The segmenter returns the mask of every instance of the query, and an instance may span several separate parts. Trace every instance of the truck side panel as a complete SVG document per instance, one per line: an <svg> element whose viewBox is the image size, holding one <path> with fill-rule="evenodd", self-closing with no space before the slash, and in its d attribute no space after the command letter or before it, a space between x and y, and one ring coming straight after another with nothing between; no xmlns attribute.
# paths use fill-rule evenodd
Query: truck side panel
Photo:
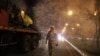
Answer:
<svg viewBox="0 0 100 56"><path fill-rule="evenodd" d="M0 14L0 25L7 26L8 26L8 19L9 17L7 12L6 11L1 9Z"/></svg>

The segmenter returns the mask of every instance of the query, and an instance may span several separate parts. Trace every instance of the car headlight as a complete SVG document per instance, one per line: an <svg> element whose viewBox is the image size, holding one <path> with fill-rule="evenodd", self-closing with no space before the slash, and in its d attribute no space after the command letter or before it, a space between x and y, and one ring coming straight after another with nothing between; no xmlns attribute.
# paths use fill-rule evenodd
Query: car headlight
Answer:
<svg viewBox="0 0 100 56"><path fill-rule="evenodd" d="M61 34L58 34L57 38L58 36L58 41L64 41L65 40L63 36Z"/></svg>

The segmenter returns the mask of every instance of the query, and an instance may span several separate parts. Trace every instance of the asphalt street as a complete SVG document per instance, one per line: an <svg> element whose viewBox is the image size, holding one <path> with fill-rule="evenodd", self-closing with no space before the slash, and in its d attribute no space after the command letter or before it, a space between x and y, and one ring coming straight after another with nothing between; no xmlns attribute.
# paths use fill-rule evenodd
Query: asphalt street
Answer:
<svg viewBox="0 0 100 56"><path fill-rule="evenodd" d="M45 40L41 40L39 46L39 47L34 50L30 51L27 53L22 53L16 52L16 48L12 47L11 49L11 47L1 50L0 56L48 56L48 44L45 43ZM60 41L62 42L59 42L58 46L56 46L55 50L54 48L53 56L81 56L75 49L71 47L68 43L64 42Z"/></svg>

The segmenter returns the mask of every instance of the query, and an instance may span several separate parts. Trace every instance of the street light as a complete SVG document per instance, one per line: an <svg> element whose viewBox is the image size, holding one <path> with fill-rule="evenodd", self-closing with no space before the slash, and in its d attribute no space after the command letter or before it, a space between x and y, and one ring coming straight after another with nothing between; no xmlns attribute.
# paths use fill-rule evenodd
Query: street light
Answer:
<svg viewBox="0 0 100 56"><path fill-rule="evenodd" d="M68 23L66 23L65 26L68 26Z"/></svg>
<svg viewBox="0 0 100 56"><path fill-rule="evenodd" d="M73 11L71 10L69 10L68 13L69 16L73 15Z"/></svg>
<svg viewBox="0 0 100 56"><path fill-rule="evenodd" d="M94 16L97 16L98 11L95 11L94 14Z"/></svg>
<svg viewBox="0 0 100 56"><path fill-rule="evenodd" d="M76 24L77 27L81 26L79 25L81 24Z"/></svg>
<svg viewBox="0 0 100 56"><path fill-rule="evenodd" d="M72 28L72 30L75 30L75 28Z"/></svg>
<svg viewBox="0 0 100 56"><path fill-rule="evenodd" d="M62 34L65 33L66 29L66 28L65 26L62 30Z"/></svg>

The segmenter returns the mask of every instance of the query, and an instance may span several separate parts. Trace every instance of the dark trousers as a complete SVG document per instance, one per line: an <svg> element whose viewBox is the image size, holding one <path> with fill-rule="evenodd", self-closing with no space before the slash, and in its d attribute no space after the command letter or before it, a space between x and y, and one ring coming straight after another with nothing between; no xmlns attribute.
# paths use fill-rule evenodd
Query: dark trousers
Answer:
<svg viewBox="0 0 100 56"><path fill-rule="evenodd" d="M49 42L48 45L49 56L52 56L53 54L53 48L52 43Z"/></svg>

